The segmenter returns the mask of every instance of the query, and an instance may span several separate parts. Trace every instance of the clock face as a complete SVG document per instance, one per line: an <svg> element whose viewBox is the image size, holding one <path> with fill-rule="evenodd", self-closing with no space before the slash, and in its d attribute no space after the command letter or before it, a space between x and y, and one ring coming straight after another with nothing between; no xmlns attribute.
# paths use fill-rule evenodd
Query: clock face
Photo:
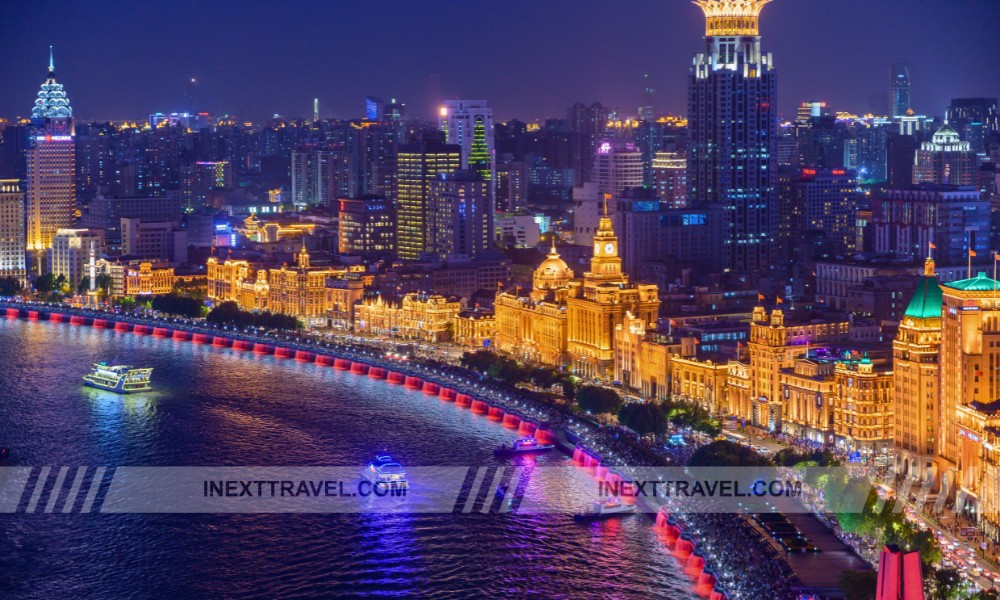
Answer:
<svg viewBox="0 0 1000 600"><path fill-rule="evenodd" d="M614 244L609 242L605 245L604 250L606 254L613 254L614 252Z"/></svg>

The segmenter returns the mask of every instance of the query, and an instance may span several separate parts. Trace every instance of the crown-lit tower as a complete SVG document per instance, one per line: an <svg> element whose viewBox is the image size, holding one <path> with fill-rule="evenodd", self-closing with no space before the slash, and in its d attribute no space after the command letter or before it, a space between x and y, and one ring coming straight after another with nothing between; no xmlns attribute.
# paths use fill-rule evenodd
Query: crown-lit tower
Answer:
<svg viewBox="0 0 1000 600"><path fill-rule="evenodd" d="M762 52L759 25L761 10L772 0L693 0L706 16L706 49L694 56L689 78L689 151L688 160L689 198L694 205L719 204L727 216L724 261L732 271L750 272L763 268L769 260L776 222L775 171L775 146L777 131L776 95L776 76L771 55Z"/></svg>
<svg viewBox="0 0 1000 600"><path fill-rule="evenodd" d="M47 76L41 85L32 110L32 125L27 153L26 245L33 275L41 274L47 270L44 252L52 246L53 237L59 229L70 228L74 226L76 193L75 178L75 147L72 108L63 86L56 77L51 46Z"/></svg>

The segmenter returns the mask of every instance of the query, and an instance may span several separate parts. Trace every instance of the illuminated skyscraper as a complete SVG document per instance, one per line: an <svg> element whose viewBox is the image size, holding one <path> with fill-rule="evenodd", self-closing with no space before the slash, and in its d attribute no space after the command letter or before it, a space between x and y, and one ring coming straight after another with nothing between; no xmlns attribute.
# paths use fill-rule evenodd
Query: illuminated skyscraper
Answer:
<svg viewBox="0 0 1000 600"><path fill-rule="evenodd" d="M911 107L910 100L910 78L908 70L908 65L905 63L892 63L890 71L890 113L893 118L906 116Z"/></svg>
<svg viewBox="0 0 1000 600"><path fill-rule="evenodd" d="M53 238L57 230L72 227L74 223L76 194L75 181L75 134L70 103L61 83L57 80L50 47L50 62L47 76L40 89L32 111L32 126L27 153L27 163L26 246L32 261L31 270L37 274L44 271L45 252L52 247Z"/></svg>
<svg viewBox="0 0 1000 600"><path fill-rule="evenodd" d="M447 143L461 146L461 169L478 171L486 181L493 181L495 149L494 141L495 137L492 109L488 107L485 100L449 100L444 102L440 112L441 118L441 128L445 133Z"/></svg>
<svg viewBox="0 0 1000 600"><path fill-rule="evenodd" d="M609 194L614 198L622 196L625 189L633 187L641 187L643 183L643 167L642 154L634 142L628 141L602 140L597 146L595 157L593 179L598 183L598 190L600 194Z"/></svg>
<svg viewBox="0 0 1000 600"><path fill-rule="evenodd" d="M489 197L489 184L478 172L460 170L448 173L440 173L430 181L428 191L429 251L442 258L455 257L478 257L490 247L493 233L493 212L490 208Z"/></svg>
<svg viewBox="0 0 1000 600"><path fill-rule="evenodd" d="M776 101L776 75L772 56L761 51L759 17L762 9L771 0L695 0L706 16L706 50L695 55L689 78L689 130L688 159L689 205L696 207L717 203L726 210L728 232L724 240L727 268L741 272L757 271L769 261L776 216L775 195L777 124Z"/></svg>
<svg viewBox="0 0 1000 600"><path fill-rule="evenodd" d="M461 164L462 148L456 145L426 141L418 143L400 146L397 157L396 177L397 187L397 257L403 260L416 260L429 249L431 237L429 229L428 208L429 190L431 182L439 173L448 173L459 169Z"/></svg>
<svg viewBox="0 0 1000 600"><path fill-rule="evenodd" d="M950 126L946 125L934 134L930 142L923 142L917 152L913 172L913 184L923 183L944 184L966 186L975 185L978 165L969 142L961 140L959 135Z"/></svg>

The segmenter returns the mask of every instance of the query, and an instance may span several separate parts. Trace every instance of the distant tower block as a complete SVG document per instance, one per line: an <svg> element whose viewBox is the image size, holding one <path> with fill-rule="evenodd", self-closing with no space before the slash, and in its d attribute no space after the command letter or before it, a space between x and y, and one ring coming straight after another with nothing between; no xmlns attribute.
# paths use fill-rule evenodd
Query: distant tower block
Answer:
<svg viewBox="0 0 1000 600"><path fill-rule="evenodd" d="M318 123L319 119L319 105L318 98L314 98L313 109L313 121Z"/></svg>
<svg viewBox="0 0 1000 600"><path fill-rule="evenodd" d="M876 600L924 600L922 570L918 552L902 552L897 546L889 545L880 553L876 595Z"/></svg>

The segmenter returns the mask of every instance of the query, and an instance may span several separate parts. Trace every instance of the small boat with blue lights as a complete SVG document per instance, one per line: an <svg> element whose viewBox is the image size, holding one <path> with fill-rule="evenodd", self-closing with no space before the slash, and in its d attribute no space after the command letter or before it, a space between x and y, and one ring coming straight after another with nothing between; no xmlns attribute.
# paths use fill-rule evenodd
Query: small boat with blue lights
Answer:
<svg viewBox="0 0 1000 600"><path fill-rule="evenodd" d="M83 376L85 385L99 389L122 394L150 391L151 387L150 380L153 368L137 368L127 365L110 365L105 362L101 362L93 365L91 372Z"/></svg>
<svg viewBox="0 0 1000 600"><path fill-rule="evenodd" d="M535 437L525 437L514 441L509 445L498 446L495 451L498 455L526 454L531 453L544 452L553 449L554 445L540 443Z"/></svg>
<svg viewBox="0 0 1000 600"><path fill-rule="evenodd" d="M636 506L625 504L618 498L604 500L595 500L590 508L582 512L574 514L573 519L580 521L594 520L620 516L626 516L636 513Z"/></svg>
<svg viewBox="0 0 1000 600"><path fill-rule="evenodd" d="M402 466L391 458L389 454L383 454L378 456L367 465L361 472L361 476L373 485L380 484L387 486L392 486L396 489L402 489L408 487L406 473Z"/></svg>

